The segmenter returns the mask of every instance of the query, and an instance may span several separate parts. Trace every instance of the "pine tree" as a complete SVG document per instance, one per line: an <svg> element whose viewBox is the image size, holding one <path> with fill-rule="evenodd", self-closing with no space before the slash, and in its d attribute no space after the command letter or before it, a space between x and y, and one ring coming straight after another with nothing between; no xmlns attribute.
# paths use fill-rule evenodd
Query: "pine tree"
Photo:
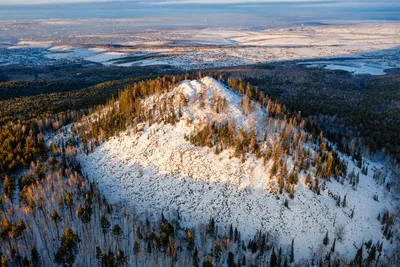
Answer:
<svg viewBox="0 0 400 267"><path fill-rule="evenodd" d="M275 161L274 161L272 166L271 169L270 174L271 172L271 176L272 178L275 174L276 176L276 174L278 170L277 162Z"/></svg>
<svg viewBox="0 0 400 267"><path fill-rule="evenodd" d="M234 234L234 240L235 242L238 241L239 233L237 229L237 227L235 227Z"/></svg>
<svg viewBox="0 0 400 267"><path fill-rule="evenodd" d="M29 260L27 256L23 256L25 257L22 259L22 266L25 267L30 267L31 266L31 262Z"/></svg>
<svg viewBox="0 0 400 267"><path fill-rule="evenodd" d="M7 197L12 201L13 199L15 187L14 181L7 175L6 174L3 183L3 185L4 191Z"/></svg>
<svg viewBox="0 0 400 267"><path fill-rule="evenodd" d="M3 254L1 257L1 267L7 267L8 266L8 262L5 256Z"/></svg>
<svg viewBox="0 0 400 267"><path fill-rule="evenodd" d="M111 225L110 223L105 216L106 215L102 215L101 219L100 220L101 227L104 235L108 232L108 228L109 229Z"/></svg>
<svg viewBox="0 0 400 267"><path fill-rule="evenodd" d="M280 247L279 250L277 258L277 265L280 266L281 266L282 254L282 247Z"/></svg>
<svg viewBox="0 0 400 267"><path fill-rule="evenodd" d="M209 258L203 262L202 266L205 267L213 267L212 260L212 258Z"/></svg>
<svg viewBox="0 0 400 267"><path fill-rule="evenodd" d="M134 253L136 265L136 267L138 266L138 262L137 262L140 251L140 245L138 241L136 240L134 240Z"/></svg>
<svg viewBox="0 0 400 267"><path fill-rule="evenodd" d="M92 215L92 200L89 194L86 194L85 199L85 211L88 213L89 217Z"/></svg>
<svg viewBox="0 0 400 267"><path fill-rule="evenodd" d="M64 202L62 196L58 196L58 205L60 209L63 209L64 206Z"/></svg>
<svg viewBox="0 0 400 267"><path fill-rule="evenodd" d="M16 229L18 233L17 236L21 236L23 232L26 228L26 225L24 221L20 218L19 218L17 222L17 227Z"/></svg>
<svg viewBox="0 0 400 267"><path fill-rule="evenodd" d="M114 254L111 250L112 249L109 249L107 254L103 254L102 261L102 266L113 267L117 266Z"/></svg>
<svg viewBox="0 0 400 267"><path fill-rule="evenodd" d="M186 234L187 248L190 252L193 248L194 246L193 235L192 237L192 232L188 229L186 232Z"/></svg>
<svg viewBox="0 0 400 267"><path fill-rule="evenodd" d="M62 221L61 217L58 215L57 211L53 209L51 213L51 217L53 222L54 222L56 226L57 235L59 238L58 227L58 223Z"/></svg>
<svg viewBox="0 0 400 267"><path fill-rule="evenodd" d="M199 259L197 246L194 250L193 257L193 267L199 267Z"/></svg>
<svg viewBox="0 0 400 267"><path fill-rule="evenodd" d="M57 225L57 223L61 222L62 220L60 216L59 215L56 210L53 209L51 213L51 217L54 223Z"/></svg>
<svg viewBox="0 0 400 267"><path fill-rule="evenodd" d="M76 211L76 216L77 216L81 218L83 214L85 211L81 204L79 204Z"/></svg>
<svg viewBox="0 0 400 267"><path fill-rule="evenodd" d="M10 249L11 258L14 259L16 258L16 254L17 254L16 250L13 244L11 244Z"/></svg>
<svg viewBox="0 0 400 267"><path fill-rule="evenodd" d="M330 180L330 177L332 173L333 159L332 152L329 152L327 157L327 161L326 161L324 177L326 180Z"/></svg>
<svg viewBox="0 0 400 267"><path fill-rule="evenodd" d="M78 245L80 241L79 237L75 234L73 232L70 228L66 228L62 236L61 240L61 244L55 255L55 261L57 264L61 264L65 266L72 266L75 261L76 254L78 251Z"/></svg>
<svg viewBox="0 0 400 267"><path fill-rule="evenodd" d="M312 178L310 173L308 173L305 180L305 184L311 188L312 186Z"/></svg>
<svg viewBox="0 0 400 267"><path fill-rule="evenodd" d="M342 207L346 207L347 205L347 195L345 195L342 202Z"/></svg>
<svg viewBox="0 0 400 267"><path fill-rule="evenodd" d="M214 256L216 260L217 265L221 256L222 250L221 245L218 241L215 245L214 250Z"/></svg>
<svg viewBox="0 0 400 267"><path fill-rule="evenodd" d="M319 195L319 191L318 193L319 187L319 179L316 175L315 180L315 184L314 191L317 192L318 196Z"/></svg>
<svg viewBox="0 0 400 267"><path fill-rule="evenodd" d="M284 262L283 267L289 267L288 261L286 256Z"/></svg>
<svg viewBox="0 0 400 267"><path fill-rule="evenodd" d="M81 215L81 219L83 223L87 223L90 222L91 218L90 213L85 209L83 212L82 217Z"/></svg>
<svg viewBox="0 0 400 267"><path fill-rule="evenodd" d="M99 245L97 243L95 249L96 255L96 259L99 260L101 259L102 255L102 251Z"/></svg>
<svg viewBox="0 0 400 267"><path fill-rule="evenodd" d="M152 252L152 248L150 238L147 243L147 253L151 254Z"/></svg>
<svg viewBox="0 0 400 267"><path fill-rule="evenodd" d="M112 235L116 237L116 238L120 238L118 237L122 236L123 232L122 228L117 224L113 227L112 234Z"/></svg>
<svg viewBox="0 0 400 267"><path fill-rule="evenodd" d="M72 217L72 209L74 204L73 202L73 198L71 192L66 192L65 196L64 197L64 201L65 205L69 208L71 217Z"/></svg>
<svg viewBox="0 0 400 267"><path fill-rule="evenodd" d="M117 253L116 262L118 266L124 266L126 262L126 257L123 251L121 250L120 249Z"/></svg>
<svg viewBox="0 0 400 267"><path fill-rule="evenodd" d="M31 251L31 262L33 267L37 267L41 266L41 263L40 256L35 246L32 246Z"/></svg>
<svg viewBox="0 0 400 267"><path fill-rule="evenodd" d="M6 218L7 219L4 219L1 225L0 237L5 241L9 240L12 229L12 225L10 221Z"/></svg>

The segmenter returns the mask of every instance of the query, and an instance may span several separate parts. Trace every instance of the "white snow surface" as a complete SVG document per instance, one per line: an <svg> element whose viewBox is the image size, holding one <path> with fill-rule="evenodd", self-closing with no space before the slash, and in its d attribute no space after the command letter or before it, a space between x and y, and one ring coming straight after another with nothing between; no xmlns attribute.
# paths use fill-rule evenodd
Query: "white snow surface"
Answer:
<svg viewBox="0 0 400 267"><path fill-rule="evenodd" d="M344 256L353 257L356 251L353 241L358 246L363 240L384 240L384 251L391 247L382 236L381 225L376 216L386 208L391 210L394 204L382 187L377 185L372 177L373 169L385 168L378 163L369 162L369 176L364 176L348 157L348 173L354 168L356 172L360 172L360 182L356 191L346 181L344 186L332 179L320 196L316 195L304 185L305 174L301 173L293 201L285 194L280 196L272 193L272 188L277 188L276 181L270 178L271 161L264 166L262 160L249 154L243 164L239 158L231 157L233 150L225 150L216 156L213 148L195 146L184 139L184 135L190 133L195 127L209 123L212 119L219 121L235 119L238 125L247 128L254 123L259 135L270 129L270 125L264 121L265 111L257 106L251 114L245 116L239 104L242 97L214 79L206 77L198 81L184 81L172 90L167 96L183 93L189 101L189 106L182 108L183 118L175 125L166 124L140 125L144 130L136 134L129 130L103 143L88 155L80 153L78 157L84 172L95 182L111 202L127 202L140 214L159 217L162 211L168 216L180 216L182 226L194 226L207 223L211 216L215 218L216 224L226 228L231 224L242 232L242 238L246 239L253 236L257 230L268 231L278 237L283 246L290 244L292 237L295 241L295 258L310 257L311 252L320 250L325 233L329 232L330 244L326 247L322 246L322 250L329 250L334 238L334 227L341 224L345 225L346 233L342 242L336 242L336 251ZM227 100L228 109L217 114L209 108L209 100L215 91ZM328 190L334 194L347 195L347 208L336 207L336 201L328 195ZM144 100L144 105L151 106L166 95L155 95ZM206 104L204 108L200 108L197 96L200 92L206 93ZM284 207L283 202L285 198L289 198L289 209ZM353 220L349 217L354 206L355 211ZM379 202L372 199L375 194L379 196ZM275 138L269 134L269 138Z"/></svg>
<svg viewBox="0 0 400 267"><path fill-rule="evenodd" d="M167 65L183 70L191 70L229 66L234 66L291 60L308 60L315 59L324 60L335 59L340 60L349 56L358 61L358 66L331 64L327 68L344 70L357 74L366 74L381 75L386 74L383 70L400 66L400 35L398 22L377 22L371 23L353 22L348 24L334 23L330 25L306 26L285 26L268 28L261 30L255 30L239 28L180 29L156 31L140 31L127 34L123 33L103 34L88 34L80 35L78 39L73 36L63 39L48 36L37 39L21 39L16 43L11 42L5 43L8 49L4 53L0 53L0 64L14 64L32 62L42 64L51 62L55 64L59 61L86 61L106 65L127 67L134 66ZM86 24L88 21L43 21L42 26L65 23L74 25L78 23ZM31 53L32 48L39 53ZM8 28L7 23L2 27Z"/></svg>
<svg viewBox="0 0 400 267"><path fill-rule="evenodd" d="M386 66L382 64L375 64L372 60L372 62L367 60L364 62L360 60L341 60L343 61L335 60L328 60L324 61L320 61L302 62L298 64L305 65L310 67L314 67L321 66L327 69L334 70L344 70L350 72L355 75L363 74L378 75L384 75L387 73L384 71L390 68L390 66Z"/></svg>

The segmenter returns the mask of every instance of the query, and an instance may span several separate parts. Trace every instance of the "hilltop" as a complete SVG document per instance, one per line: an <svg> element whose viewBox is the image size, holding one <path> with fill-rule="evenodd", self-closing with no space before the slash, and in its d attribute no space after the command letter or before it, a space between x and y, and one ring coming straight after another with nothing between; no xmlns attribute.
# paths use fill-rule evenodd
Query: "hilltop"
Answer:
<svg viewBox="0 0 400 267"><path fill-rule="evenodd" d="M85 174L98 185L109 201L116 203L123 202L140 214L155 219L162 213L188 227L205 226L211 217L222 227L220 231L228 231L230 224L242 231L242 238L251 239L257 231L268 232L280 245L288 246L293 238L296 243L296 259L307 258L314 253L323 253L322 240L327 232L332 243L336 235L342 235L340 242L336 242L336 251L345 257L352 258L360 244L366 240L379 241L383 236L382 225L377 216L387 210L393 210L394 202L377 177L377 172L389 176L383 165L365 159L362 164L334 150L325 139L317 141L303 129L303 124L276 114L277 105L270 100L263 105L229 88L213 78L205 77L200 80L182 81L166 92L159 92L140 100L141 114L147 114L145 119L133 118L132 126L103 142L90 153L79 153L78 159ZM121 109L121 103L117 102L112 107L85 119L80 127L105 119L106 114L117 112ZM235 141L225 141L224 132L229 136L235 131L242 144L242 149L235 147ZM333 155L337 173L331 172L328 177L324 177L329 159ZM389 240L383 239L384 251L390 252L391 245Z"/></svg>

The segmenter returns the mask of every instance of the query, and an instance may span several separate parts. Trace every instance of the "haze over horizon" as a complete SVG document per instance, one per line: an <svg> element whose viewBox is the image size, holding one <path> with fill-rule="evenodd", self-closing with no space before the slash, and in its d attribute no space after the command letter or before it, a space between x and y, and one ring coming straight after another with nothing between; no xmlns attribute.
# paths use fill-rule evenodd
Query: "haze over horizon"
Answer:
<svg viewBox="0 0 400 267"><path fill-rule="evenodd" d="M145 4L195 4L193 3L202 4L219 4L223 3L227 4L238 3L247 3L245 4L254 3L287 3L330 4L346 6L353 5L361 4L376 5L381 5L398 4L398 1L392 0L379 1L377 0L356 0L352 1L344 0L55 0L12 0L14 1L6 0L0 0L0 5L13 5L20 4L24 5L41 4L52 4L73 3L96 2L125 2Z"/></svg>
<svg viewBox="0 0 400 267"><path fill-rule="evenodd" d="M216 20L215 26L238 26L237 20L240 20L240 26L255 26L278 18L283 21L342 20L398 20L400 16L400 2L391 0L384 1L368 0L345 1L341 0L315 0L311 1L297 0L288 1L268 0L254 0L250 1L238 0L219 0L215 1L205 0L167 0L133 1L82 0L62 0L58 1L40 0L18 0L14 1L0 0L0 20L23 20L67 18L72 19L84 19L88 18L97 19L105 18L109 19L124 18L173 18L184 23L190 24L194 21L207 21L208 17Z"/></svg>

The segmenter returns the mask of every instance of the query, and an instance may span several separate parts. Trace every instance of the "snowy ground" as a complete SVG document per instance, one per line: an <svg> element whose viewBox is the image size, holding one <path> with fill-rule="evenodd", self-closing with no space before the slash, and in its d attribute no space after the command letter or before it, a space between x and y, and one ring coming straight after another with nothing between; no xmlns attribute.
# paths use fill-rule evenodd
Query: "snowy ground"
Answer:
<svg viewBox="0 0 400 267"><path fill-rule="evenodd" d="M308 67L322 67L326 69L337 70L342 70L350 72L356 75L361 74L380 75L384 75L386 74L385 70L392 68L386 65L380 60L374 60L362 59L354 60L348 59L350 60L337 60L315 61L297 63L300 65L305 65ZM400 67L400 64L396 64L395 67Z"/></svg>
<svg viewBox="0 0 400 267"><path fill-rule="evenodd" d="M184 135L189 133L198 125L206 123L212 118L218 121L234 118L238 124L246 128L253 123L259 131L258 136L264 131L271 131L270 125L264 122L265 112L257 107L253 113L245 116L239 106L240 97L216 81L210 78L205 78L200 81L185 81L170 94L178 94L182 92L189 100L189 106L182 109L184 119L175 125L155 124L149 127L143 125L143 131L138 134L128 131L105 142L88 155L82 153L78 156L84 172L97 183L99 187L112 202L124 201L130 203L140 213L157 216L162 212L175 217L178 210L183 225L195 226L201 224L206 224L212 215L221 226L227 227L232 224L241 230L244 238L250 237L258 230L269 231L279 238L280 243L285 246L290 244L291 238L295 239L295 258L309 257L312 252L320 253L331 246L321 248L322 239L328 230L331 243L334 237L334 228L338 225L344 225L346 232L343 242L336 242L336 250L344 256L354 256L357 246L363 241L372 239L374 243L379 240L383 240L380 222L375 217L386 208L391 210L394 204L382 187L377 185L372 177L374 169L385 168L378 163L368 162L369 176L363 175L348 158L348 171L360 172L360 183L355 191L346 183L342 185L333 180L319 196L305 187L303 174L296 189L295 198L289 201L289 210L283 206L283 198L272 192L276 182L268 177L272 162L264 166L262 160L258 160L250 154L243 165L239 159L232 157L233 151L225 150L217 156L212 148L196 147L184 139ZM196 95L200 92L205 92L209 100L214 92L227 99L228 109L218 115L209 108L206 99L206 108L200 108ZM337 207L334 199L328 193L347 195L347 208ZM154 96L147 99L144 104L149 107L163 96ZM350 219L351 209L355 207L354 219ZM390 244L385 241L383 250L390 249ZM379 197L379 202L372 199L375 194ZM270 139L275 137L269 133Z"/></svg>
<svg viewBox="0 0 400 267"><path fill-rule="evenodd" d="M14 62L22 61L23 57L17 57L27 49L42 49L43 53L42 58L38 56L36 60L85 60L106 65L125 66L170 65L185 70L251 64L275 61L324 58L347 57L358 58L359 66L344 66L336 64L328 64L326 68L347 70L357 74L363 73L378 74L384 74L383 70L400 66L400 32L398 23L376 22L345 25L304 26L273 28L257 31L236 28L232 29L215 28L217 29L147 31L128 34L90 35L85 35L74 38L52 40L47 37L43 40L22 40L15 44L10 44L7 53L0 53L0 62ZM371 59L376 66L369 66Z"/></svg>

